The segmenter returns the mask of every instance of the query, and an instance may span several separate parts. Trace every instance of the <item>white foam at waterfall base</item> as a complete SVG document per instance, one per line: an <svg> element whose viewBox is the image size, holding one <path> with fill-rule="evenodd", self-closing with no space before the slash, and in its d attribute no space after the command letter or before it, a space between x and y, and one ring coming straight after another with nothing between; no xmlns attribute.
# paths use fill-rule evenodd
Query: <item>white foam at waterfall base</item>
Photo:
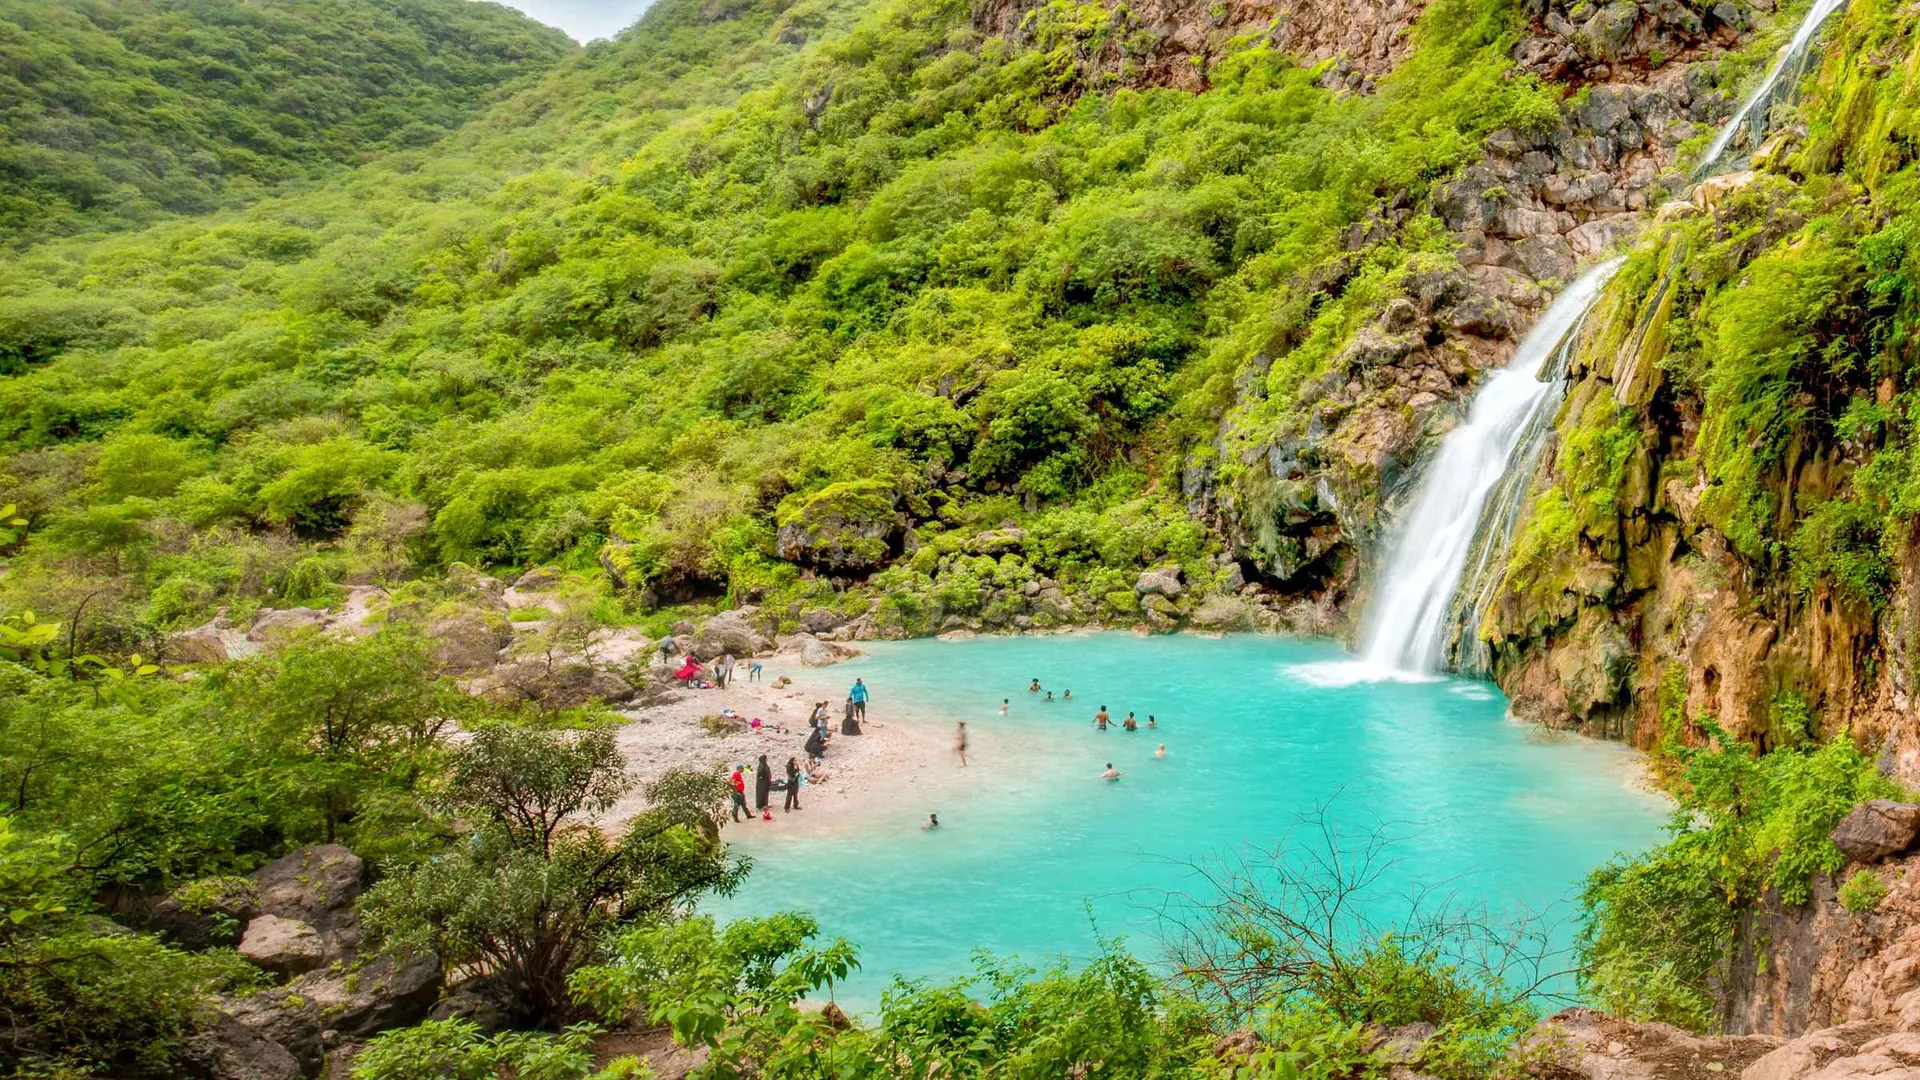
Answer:
<svg viewBox="0 0 1920 1080"><path fill-rule="evenodd" d="M1603 287L1624 260L1616 258L1590 268L1556 298L1517 349L1512 362L1491 376L1474 396L1466 421L1445 436L1415 500L1397 531L1377 585L1362 655L1365 664L1381 670L1423 673L1437 669L1444 658L1444 623L1491 492L1504 474L1526 428L1537 413L1557 405L1556 380L1541 378L1544 361L1578 324Z"/></svg>

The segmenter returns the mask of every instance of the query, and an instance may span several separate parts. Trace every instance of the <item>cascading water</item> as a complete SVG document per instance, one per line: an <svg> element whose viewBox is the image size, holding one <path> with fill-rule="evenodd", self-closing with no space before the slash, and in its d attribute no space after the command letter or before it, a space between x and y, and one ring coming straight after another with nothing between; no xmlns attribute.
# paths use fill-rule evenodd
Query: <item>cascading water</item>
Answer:
<svg viewBox="0 0 1920 1080"><path fill-rule="evenodd" d="M1743 129L1749 133L1749 146L1757 146L1766 134L1769 112L1780 96L1797 85L1804 71L1814 37L1829 17L1846 5L1846 0L1815 0L1789 41L1760 84L1746 99L1710 145L1696 169L1696 175L1703 178L1715 172L1728 148Z"/></svg>
<svg viewBox="0 0 1920 1080"><path fill-rule="evenodd" d="M1476 393L1466 422L1445 436L1415 502L1393 541L1376 586L1362 649L1361 671L1304 673L1308 677L1340 682L1392 672L1423 674L1455 661L1472 670L1487 671L1489 658L1477 639L1477 626L1497 586L1508 543L1550 431L1551 418L1564 392L1566 361L1583 321L1623 259L1615 258L1591 268L1553 302L1522 343L1513 360ZM1695 172L1701 180L1723 170L1726 152L1743 129L1754 146L1765 136L1771 108L1800 82L1817 32L1847 0L1814 0L1785 49L1710 145Z"/></svg>
<svg viewBox="0 0 1920 1080"><path fill-rule="evenodd" d="M1481 533L1482 513L1531 429L1539 438L1559 399L1560 374L1542 370L1584 317L1590 305L1623 260L1617 258L1594 266L1560 294L1530 331L1507 366L1492 376L1475 395L1466 421L1445 436L1379 578L1362 657L1371 666L1417 672L1435 669L1443 659L1445 622L1470 552Z"/></svg>

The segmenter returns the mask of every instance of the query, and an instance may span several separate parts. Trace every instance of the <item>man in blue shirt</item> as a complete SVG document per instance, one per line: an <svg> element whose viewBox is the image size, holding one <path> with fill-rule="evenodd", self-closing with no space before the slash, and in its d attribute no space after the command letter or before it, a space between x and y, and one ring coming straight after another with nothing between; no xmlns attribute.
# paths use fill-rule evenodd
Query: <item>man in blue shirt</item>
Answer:
<svg viewBox="0 0 1920 1080"><path fill-rule="evenodd" d="M868 699L868 690L861 679L857 678L850 690L849 697L854 706L856 717L861 720L865 720L865 712Z"/></svg>

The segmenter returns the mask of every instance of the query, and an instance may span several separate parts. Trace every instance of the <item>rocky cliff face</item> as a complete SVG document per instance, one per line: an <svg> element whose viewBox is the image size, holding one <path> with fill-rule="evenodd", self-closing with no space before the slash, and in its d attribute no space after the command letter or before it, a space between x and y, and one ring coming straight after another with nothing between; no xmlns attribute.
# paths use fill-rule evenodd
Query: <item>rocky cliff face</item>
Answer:
<svg viewBox="0 0 1920 1080"><path fill-rule="evenodd" d="M1347 239L1355 253L1420 213L1437 218L1460 239L1452 262L1410 275L1406 297L1394 301L1280 409L1266 400L1266 356L1256 357L1237 381L1237 404L1223 419L1217 449L1224 466L1189 469L1185 490L1196 511L1213 517L1239 556L1281 592L1324 594L1355 608L1381 546L1383 527L1402 508L1435 441L1462 418L1471 391L1485 370L1503 365L1549 299L1581 266L1639 232L1647 209L1685 182L1672 167L1677 147L1725 117L1734 105L1729 94L1713 85L1713 68L1695 65L1670 67L1644 82L1591 86L1552 130L1497 132L1487 140L1483 158L1422 206L1389 208ZM1331 297L1345 289L1358 258L1329 267L1314 287Z"/></svg>

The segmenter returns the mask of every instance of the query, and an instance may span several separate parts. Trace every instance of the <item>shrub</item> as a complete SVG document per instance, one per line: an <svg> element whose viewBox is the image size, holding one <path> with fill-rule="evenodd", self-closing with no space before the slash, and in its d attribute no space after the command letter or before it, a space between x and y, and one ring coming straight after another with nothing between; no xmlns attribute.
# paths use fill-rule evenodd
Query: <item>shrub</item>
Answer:
<svg viewBox="0 0 1920 1080"><path fill-rule="evenodd" d="M1876 909L1889 893L1889 888L1880 873L1870 868L1863 868L1855 873L1843 884L1838 893L1839 902L1851 913L1861 915Z"/></svg>

